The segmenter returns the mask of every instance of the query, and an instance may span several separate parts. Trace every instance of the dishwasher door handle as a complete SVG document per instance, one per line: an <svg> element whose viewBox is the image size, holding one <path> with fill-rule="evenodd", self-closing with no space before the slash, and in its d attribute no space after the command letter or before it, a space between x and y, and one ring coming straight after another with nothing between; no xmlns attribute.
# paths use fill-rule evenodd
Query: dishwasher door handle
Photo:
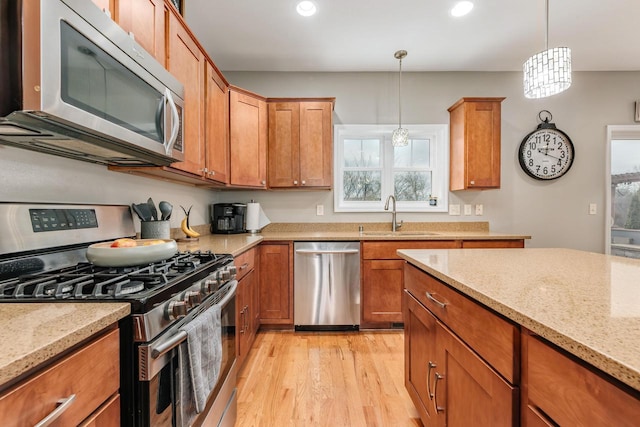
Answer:
<svg viewBox="0 0 640 427"><path fill-rule="evenodd" d="M322 250L308 249L310 250L304 249L298 249L297 248L296 253L305 254L357 254L359 253L359 249L354 249L334 250Z"/></svg>

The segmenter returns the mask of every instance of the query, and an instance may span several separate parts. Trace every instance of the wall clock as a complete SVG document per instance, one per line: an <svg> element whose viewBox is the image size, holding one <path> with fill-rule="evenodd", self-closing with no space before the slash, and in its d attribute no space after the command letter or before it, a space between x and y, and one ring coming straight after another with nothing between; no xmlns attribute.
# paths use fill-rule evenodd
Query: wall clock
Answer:
<svg viewBox="0 0 640 427"><path fill-rule="evenodd" d="M524 172L535 179L542 180L551 180L556 179L566 174L572 165L575 155L573 143L567 134L556 127L555 123L550 123L552 116L548 110L542 110L538 116L542 122L536 129L525 136L520 145L518 154L519 162ZM542 118L543 113L547 113L546 118Z"/></svg>

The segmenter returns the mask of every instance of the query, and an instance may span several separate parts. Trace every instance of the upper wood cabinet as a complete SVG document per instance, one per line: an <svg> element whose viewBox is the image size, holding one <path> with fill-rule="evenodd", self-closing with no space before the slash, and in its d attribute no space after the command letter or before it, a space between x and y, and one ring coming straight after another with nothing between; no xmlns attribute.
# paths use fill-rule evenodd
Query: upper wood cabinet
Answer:
<svg viewBox="0 0 640 427"><path fill-rule="evenodd" d="M500 172L501 126L501 102L506 98L462 98L448 109L450 113L450 190L485 189L500 188Z"/></svg>
<svg viewBox="0 0 640 427"><path fill-rule="evenodd" d="M206 61L206 88L205 109L205 140L206 166L204 172L206 178L225 184L229 184L229 98L227 85L219 72L212 63Z"/></svg>
<svg viewBox="0 0 640 427"><path fill-rule="evenodd" d="M171 167L195 174L203 175L205 163L204 124L204 86L205 58L197 43L172 9L169 15L169 33L167 63L167 68L185 87L185 103L183 113L183 134L185 159L181 162L173 163Z"/></svg>
<svg viewBox="0 0 640 427"><path fill-rule="evenodd" d="M267 124L267 107L266 100L260 96L236 87L232 86L229 88L230 134L230 185L234 186L258 188L266 188Z"/></svg>
<svg viewBox="0 0 640 427"><path fill-rule="evenodd" d="M116 16L116 22L126 31L133 35L136 42L142 46L145 50L153 55L161 64L166 66L165 43L165 5L164 0L115 0ZM102 0L104 3L108 0Z"/></svg>
<svg viewBox="0 0 640 427"><path fill-rule="evenodd" d="M270 188L325 188L330 189L332 184L332 160L333 156L332 117L334 98L306 100L269 99L268 183Z"/></svg>

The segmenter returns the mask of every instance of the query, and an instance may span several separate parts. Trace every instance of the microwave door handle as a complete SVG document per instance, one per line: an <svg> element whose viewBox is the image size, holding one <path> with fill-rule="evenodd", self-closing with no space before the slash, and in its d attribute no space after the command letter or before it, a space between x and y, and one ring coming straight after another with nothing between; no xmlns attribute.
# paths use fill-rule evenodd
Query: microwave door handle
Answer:
<svg viewBox="0 0 640 427"><path fill-rule="evenodd" d="M164 135L164 106L166 103L166 98L164 94L160 99L156 111L155 118L156 124L156 128L159 134L160 135ZM163 146L165 145L166 141L163 142ZM166 136L162 139L166 140Z"/></svg>
<svg viewBox="0 0 640 427"><path fill-rule="evenodd" d="M165 144L165 150L167 155L170 155L178 136L180 126L179 119L178 111L170 91L167 87L165 90L165 96L171 110L172 120L172 124L171 135L169 139Z"/></svg>

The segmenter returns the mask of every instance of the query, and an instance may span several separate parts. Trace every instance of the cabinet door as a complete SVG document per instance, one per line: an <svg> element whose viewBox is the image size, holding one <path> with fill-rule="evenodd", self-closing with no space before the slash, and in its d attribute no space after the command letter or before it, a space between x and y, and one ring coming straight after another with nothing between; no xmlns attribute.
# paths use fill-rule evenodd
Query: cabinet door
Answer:
<svg viewBox="0 0 640 427"><path fill-rule="evenodd" d="M165 65L165 11L164 0L118 0L117 5L116 19L119 25L127 32L133 34L135 40L139 44L148 52L152 55L163 65Z"/></svg>
<svg viewBox="0 0 640 427"><path fill-rule="evenodd" d="M362 287L361 291L362 301L362 320L364 323L369 322L403 322L402 309L403 281L404 261L400 260L365 260L362 264L363 268L362 277Z"/></svg>
<svg viewBox="0 0 640 427"><path fill-rule="evenodd" d="M260 284L259 288L260 296L260 324L276 324L293 325L293 310L292 299L293 291L291 275L291 248L290 244L273 244L269 243L260 245Z"/></svg>
<svg viewBox="0 0 640 427"><path fill-rule="evenodd" d="M501 103L504 98L463 98L449 108L450 116L450 190L500 188L501 134Z"/></svg>
<svg viewBox="0 0 640 427"><path fill-rule="evenodd" d="M425 427L435 426L436 421L432 391L434 386L436 363L436 319L407 292L405 292L405 320L404 325L405 341L405 386L418 412Z"/></svg>
<svg viewBox="0 0 640 427"><path fill-rule="evenodd" d="M437 413L439 426L456 427L466 427L470 426L483 427L517 426L516 406L518 390L506 382L494 371L474 352L441 324L437 322L436 344L437 350L435 374L433 389L433 403Z"/></svg>
<svg viewBox="0 0 640 427"><path fill-rule="evenodd" d="M266 184L266 172L267 112L266 101L236 91L232 89L230 93L230 185L264 188Z"/></svg>
<svg viewBox="0 0 640 427"><path fill-rule="evenodd" d="M268 166L269 187L275 188L298 187L300 183L300 105L296 102L284 102L280 103L269 103L269 117Z"/></svg>
<svg viewBox="0 0 640 427"><path fill-rule="evenodd" d="M183 162L172 163L172 167L195 174L202 175L205 161L204 144L203 102L204 96L204 77L205 63L204 56L196 43L174 13L170 13L169 32L168 70L185 86L185 102L183 114L184 128L184 140L185 158Z"/></svg>
<svg viewBox="0 0 640 427"><path fill-rule="evenodd" d="M206 171L205 177L225 184L229 182L229 175L228 171L229 163L228 102L229 104L228 90L226 85L212 64L207 61L206 66L206 94L205 117L205 133Z"/></svg>
<svg viewBox="0 0 640 427"><path fill-rule="evenodd" d="M305 187L321 187L330 188L332 184L333 139L332 134L332 104L328 102L300 102L299 164L300 176L300 186Z"/></svg>

